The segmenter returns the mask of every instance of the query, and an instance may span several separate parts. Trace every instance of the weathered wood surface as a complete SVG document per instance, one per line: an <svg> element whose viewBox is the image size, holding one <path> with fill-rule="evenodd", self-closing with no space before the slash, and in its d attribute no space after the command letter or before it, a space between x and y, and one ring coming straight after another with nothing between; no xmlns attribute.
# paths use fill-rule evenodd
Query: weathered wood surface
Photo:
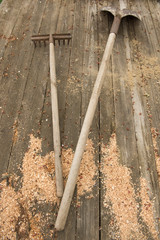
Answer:
<svg viewBox="0 0 160 240"><path fill-rule="evenodd" d="M76 188L66 225L65 230L50 236L49 231L53 228L58 207L47 204L41 207L44 213L44 218L53 211L47 226L43 228L43 239L89 239L93 240L130 239L159 239L155 235L154 228L158 233L160 229L160 166L160 142L160 97L159 93L160 87L160 72L159 68L160 60L160 4L155 0L128 0L128 5L131 9L140 11L142 18L142 23L131 19L125 19L121 24L105 79L102 91L89 137L93 142L96 171L95 182L91 198L78 197ZM49 46L35 48L30 40L31 35L39 33L44 34L51 32L55 33L70 32L73 40L69 46L56 46L55 50L58 87L58 97L61 137L61 144L66 149L71 148L75 150L79 134L107 39L113 18L109 15L100 14L101 6L118 5L118 0L106 0L102 1L90 0L68 0L22 1L4 0L0 6L0 175L7 172L11 175L16 174L22 176L20 169L24 156L28 149L30 133L42 139L42 155L44 156L55 148L53 146L50 95L49 63ZM101 168L105 162L103 148L108 148L116 133L117 151L119 155L117 170L113 169L113 178L121 179L122 190L127 189L124 185L128 184L128 200L131 196L130 190L135 194L134 202L137 215L132 223L128 223L130 227L136 226L140 234L131 231L129 236L124 236L122 232L128 219L124 208L124 216L120 219L120 212L114 208L115 201L109 194L109 181ZM123 210L127 195L125 194L116 199L119 206ZM141 194L142 182L146 183L146 193L149 197L148 202L144 200ZM122 169L131 176L129 181L116 173ZM104 203L106 195L109 196L107 206ZM116 187L113 196L120 192ZM148 225L147 218L150 218L151 225ZM128 212L133 210L126 206ZM21 183L17 188L21 188Z"/></svg>

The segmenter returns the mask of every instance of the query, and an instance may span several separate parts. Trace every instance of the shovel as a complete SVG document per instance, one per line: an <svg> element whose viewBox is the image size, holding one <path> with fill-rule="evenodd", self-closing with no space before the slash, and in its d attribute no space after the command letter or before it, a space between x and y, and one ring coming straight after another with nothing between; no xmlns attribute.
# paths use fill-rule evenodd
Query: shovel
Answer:
<svg viewBox="0 0 160 240"><path fill-rule="evenodd" d="M107 42L102 60L98 74L96 79L91 97L86 114L81 131L75 152L74 158L71 167L66 185L62 199L57 218L55 224L55 228L59 231L64 229L68 214L73 195L76 184L80 166L81 161L85 147L89 132L90 127L93 119L97 104L104 78L104 76L110 57L116 37L122 18L129 16L133 16L141 20L141 16L136 12L126 9L124 2L120 0L120 9L113 7L103 7L101 11L105 11L109 12L114 15L114 20L110 32L109 37Z"/></svg>

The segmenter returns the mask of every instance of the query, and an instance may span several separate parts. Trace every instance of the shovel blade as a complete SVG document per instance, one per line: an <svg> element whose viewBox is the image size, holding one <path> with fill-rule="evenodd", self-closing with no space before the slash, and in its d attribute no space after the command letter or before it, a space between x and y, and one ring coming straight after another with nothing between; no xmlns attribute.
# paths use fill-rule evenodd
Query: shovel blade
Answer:
<svg viewBox="0 0 160 240"><path fill-rule="evenodd" d="M141 16L138 12L130 10L131 9L125 9L121 10L118 8L111 6L109 7L104 7L100 10L103 12L108 12L112 14L114 16L120 16L118 17L123 18L127 16L132 16L139 19L140 20L141 20Z"/></svg>

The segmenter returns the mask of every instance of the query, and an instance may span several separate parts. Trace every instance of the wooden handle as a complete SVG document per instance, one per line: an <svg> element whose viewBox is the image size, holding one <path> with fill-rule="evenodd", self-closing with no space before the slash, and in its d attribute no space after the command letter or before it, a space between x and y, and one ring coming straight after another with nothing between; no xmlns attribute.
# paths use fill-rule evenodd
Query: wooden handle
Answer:
<svg viewBox="0 0 160 240"><path fill-rule="evenodd" d="M112 26L110 32L110 33L114 33L117 34L118 32L121 21L121 16L116 16L115 15L114 20L112 24Z"/></svg>
<svg viewBox="0 0 160 240"><path fill-rule="evenodd" d="M73 195L76 184L80 166L81 161L85 147L89 132L90 127L93 119L97 104L100 93L104 78L104 74L107 66L108 61L109 61L113 46L116 38L116 34L114 33L110 33L108 40L102 60L100 68L97 77L93 90L89 104L83 124L80 135L77 145L73 161L71 167L70 171L61 203L56 221L55 226L55 228L59 231L64 229L68 214Z"/></svg>
<svg viewBox="0 0 160 240"><path fill-rule="evenodd" d="M57 195L58 197L62 197L63 193L63 178L62 174L61 157L60 135L59 122L58 103L57 91L56 78L55 59L54 46L52 40L49 45L50 51L50 70L51 88L51 96L52 114L53 133L54 152L55 154L55 169L56 183Z"/></svg>

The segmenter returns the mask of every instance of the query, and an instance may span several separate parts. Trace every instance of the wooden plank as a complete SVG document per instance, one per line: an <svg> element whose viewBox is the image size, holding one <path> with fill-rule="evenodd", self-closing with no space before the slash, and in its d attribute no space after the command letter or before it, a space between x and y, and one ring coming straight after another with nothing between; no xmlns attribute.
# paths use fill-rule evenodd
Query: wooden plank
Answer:
<svg viewBox="0 0 160 240"><path fill-rule="evenodd" d="M138 159L136 145L135 130L133 116L131 95L130 86L129 87L126 78L127 70L126 51L127 47L124 38L124 29L126 25L125 21L121 24L113 52L112 66L113 76L113 89L114 97L115 119L115 125L116 139L114 139L120 152L119 159L114 159L110 161L113 166L113 175L110 176L111 182L115 188L113 195L108 195L110 196L111 206L106 207L106 211L104 206L103 211L107 213L107 209L109 213L108 219L106 218L102 219L103 224L102 231L102 239L109 239L121 237L122 238L124 237L123 232L125 224L126 224L125 230L127 234L131 235L131 231L134 231L132 224L130 224L131 218L128 213L123 210L123 200L125 203L125 199L127 187L132 189L133 192L136 191L139 186L139 172ZM132 184L127 177L127 175L121 176L116 172L121 171L124 169L130 173L131 178L134 185L134 190L131 186ZM121 187L124 192L120 195L121 191L117 187L121 178ZM120 220L119 215L121 211L124 211L123 217ZM107 184L108 188L107 191L109 192L113 191ZM125 221L126 218L128 222L128 229ZM110 144L108 140L103 144ZM114 166L116 166L118 170L114 171ZM131 195L129 195L130 201L132 201ZM131 220L137 220L137 216ZM109 182L104 179L105 184ZM133 212L132 208L129 210ZM110 134L110 140L112 139ZM127 207L129 208L129 203ZM107 223L105 227L105 222ZM119 208L116 207L119 205ZM109 133L112 134L113 132Z"/></svg>
<svg viewBox="0 0 160 240"><path fill-rule="evenodd" d="M11 36L13 29L18 18L20 13L25 6L22 7L22 4L20 8L21 1L18 1L16 2L12 0L6 1L5 0L1 3L0 8L0 50L0 58L2 61L5 50L5 46L6 47L9 40L13 39Z"/></svg>
<svg viewBox="0 0 160 240"><path fill-rule="evenodd" d="M30 49L30 35L28 31L28 27L31 26L31 32L33 28L36 27L37 23L34 25L35 18L33 19L33 25L30 17L27 17L29 13L33 10L33 5L28 3L28 8L22 11L22 15L19 19L14 29L13 33L18 39L10 43L10 44L6 50L8 57L5 62L6 74L4 74L1 80L1 104L2 108L1 115L1 139L3 139L2 143L1 158L2 164L1 173L5 171L7 167L11 152L13 144L14 132L12 127L17 120L21 109L21 104L28 75L28 69L32 60L33 46ZM35 11L43 11L43 3L42 6L35 5ZM41 22L41 16L37 14L37 22ZM23 52L24 50L24 54L19 54ZM16 64L16 69L15 66L15 62Z"/></svg>
<svg viewBox="0 0 160 240"><path fill-rule="evenodd" d="M147 9L148 7L149 15L147 16L150 16L150 26L152 31L155 31L154 36L156 35L156 39L158 40L158 44L160 44L159 32L160 20L160 16L159 12L160 8L160 4L156 0L152 1L148 0L148 4ZM152 34L151 35L152 37ZM153 37L152 38L153 40Z"/></svg>
<svg viewBox="0 0 160 240"><path fill-rule="evenodd" d="M46 55L45 58L41 58L44 48L36 48L35 50L33 43L31 43L30 33L26 40L26 43L28 47L27 51L29 56L28 62L26 62L27 66L19 66L22 76L27 70L27 74L24 77L24 86L21 97L18 103L19 105L17 111L21 112L16 117L17 124L18 140L12 145L12 151L9 166L9 171L17 171L17 165L22 163L22 159L25 152L28 146L29 134L33 133L37 133L39 127L38 122L39 124L39 119L41 115L41 109L43 105L44 91L44 79L46 79L48 74L48 59ZM34 11L34 15L32 15L30 26L30 32L38 32L42 22L43 14L46 4L37 3L36 7ZM28 12L29 18L32 12ZM35 22L35 25L32 25L32 21ZM16 149L22 149L20 151Z"/></svg>
<svg viewBox="0 0 160 240"><path fill-rule="evenodd" d="M91 198L87 198L87 193L82 196L78 196L77 223L77 234L76 232L77 239L99 239L99 178L98 174L99 162L99 109L97 105L97 108L92 125L90 131L89 137L93 144L94 154L94 158L90 160L88 167L90 170L88 177L86 181L92 181L92 174L95 174L94 179L94 187L91 188ZM83 33L84 42L82 48L83 65L81 78L80 78L82 86L81 114L81 125L82 127L84 117L86 113L88 105L96 78L98 70L97 43L97 37L98 33L97 26L97 5L96 1L84 1L81 8L82 14L81 18L83 19L82 25L80 27ZM79 192L81 187L82 186L77 185L77 191ZM94 166L93 169L89 166Z"/></svg>
<svg viewBox="0 0 160 240"><path fill-rule="evenodd" d="M150 15L148 13L148 6L144 0L141 4L137 1L137 5L142 11L145 16L143 19L144 24L145 25L141 24L134 26L135 32L131 35L136 37L137 41L143 43L143 47L141 48L139 42L137 45L137 56L139 60L138 67L140 64L141 74L141 81L139 75L137 74L137 78L136 80L137 84L134 89L133 94L133 101L135 102L134 107L134 115L136 132L138 155L139 155L141 178L143 177L147 183L146 184L148 187L148 194L151 201L153 205L153 212L152 221L151 225L153 225L152 230L147 222L148 229L152 238L157 238L153 235L156 234L154 231L159 229L157 218L159 218L159 193L155 160L152 141L149 111L148 105L150 105L150 101L151 100L147 101L147 91L150 95L151 88L147 90L149 83L148 78L151 73L147 76L146 68L148 68L148 64L152 64L152 58L155 52L157 46L157 42L156 37L152 43L150 41L151 36L148 30L151 23L152 26L152 19L150 19ZM152 37L154 38L155 35L152 30ZM138 113L141 117L141 111L143 116L141 119L138 115ZM132 60L136 54L136 53L132 55ZM145 218L143 215L143 223L145 222ZM134 69L135 73L137 73L137 69ZM145 34L144 27L145 26L146 33ZM158 107L155 111L157 112ZM154 84L150 82L151 85ZM146 38L147 35L148 41Z"/></svg>
<svg viewBox="0 0 160 240"><path fill-rule="evenodd" d="M119 162L123 168L130 172L131 180L130 184L134 183L132 191L138 194L138 190L141 183L141 176L144 176L144 171L147 175L147 168L149 159L149 156L153 158L153 149L151 148L148 150L145 145L146 144L150 146L151 142L151 136L146 134L139 129L145 125L146 132L149 132L149 122L146 114L143 109L145 106L143 100L143 94L140 86L136 97L132 93L132 83L127 82L128 79L125 77L128 71L132 71L133 57L130 63L131 55L130 44L128 38L128 30L126 27L127 22L124 21L120 28L119 34L116 41L113 58L113 65L114 77L113 81L114 85L114 93L115 115L116 136L117 142L120 152L120 158ZM138 230L140 235L136 235L140 238L142 230L144 235L150 239L153 239L153 233L145 224L145 220L141 218L137 209L137 216L135 216L135 223L138 220L141 225L140 229ZM117 233L116 231L120 232L123 236L122 230L125 223L121 221L118 223L119 229L115 229L115 219L118 219L116 215L112 217L110 222L113 228L109 237L104 232L104 236L102 228L102 236L106 239L112 239ZM157 197L157 195L155 192L155 188L156 180L152 178L152 174L151 173L152 183L151 192L153 192L154 196ZM140 146L140 142L142 138L144 138L143 145L143 159L139 148ZM140 118L141 114L142 114L145 120L143 124L138 124ZM126 216L129 222L129 215L125 215L125 211L124 210L122 221ZM156 165L152 164L152 171L155 172L155 166ZM130 229L132 228L134 232L134 225L130 225ZM128 26L130 27L131 20L128 20ZM123 182L126 179L123 179L122 184L122 189L124 190ZM138 205L137 198L134 204L136 210L136 201ZM116 199L120 203L121 199ZM139 164L142 169L144 170L139 169ZM132 44L132 39L134 35L132 35L131 42ZM141 105L141 113L140 115L140 107ZM144 158L148 159L144 162ZM116 195L117 188L114 193ZM131 195L127 196L131 198ZM132 30L129 28L130 32ZM132 210L130 208L130 213ZM155 223L153 221L153 226ZM138 32L142 32L142 30ZM132 108L132 104L134 105ZM143 163L143 167L141 166Z"/></svg>
<svg viewBox="0 0 160 240"><path fill-rule="evenodd" d="M21 113L18 118L17 133L18 131L18 138L15 144L13 145L9 165L9 173L15 173L19 176L23 175L22 174L17 165L22 165L23 158L29 146L30 135L33 134L34 137L39 137L44 138L44 134L41 134L41 129L42 119L44 115L44 104L47 93L47 83L50 84L49 75L49 47L47 43L45 48L42 43L42 45L35 48L29 35L28 43L30 46L30 51L32 51L32 58L28 70L28 74L26 78L26 83L21 104ZM32 34L43 33L41 34L46 34L50 32L52 20L55 24L58 17L60 8L60 2L54 1L44 1L43 3L39 1L32 18L35 24L30 30ZM51 239L53 238L52 234L54 226L54 223L56 208L51 202L43 202L43 200L41 204L40 202L34 204L34 211L32 205L31 208L32 216L29 221L30 221L31 226L34 221L34 216L33 212L35 211L37 215L41 215L41 221L39 225L40 229L40 233L43 237L43 239ZM47 149L50 146L45 142L47 141L42 141L42 155L45 157L46 153L43 148ZM23 184L21 181L18 187L21 191ZM56 23L52 31L55 32L56 27ZM35 229L31 227L30 234ZM52 9L56 10L54 16ZM48 132L50 131L50 127L48 127ZM51 105L50 107L50 115L51 113ZM52 140L52 133L51 135L51 142ZM45 118L46 121L46 115ZM29 209L28 212L29 215Z"/></svg>
<svg viewBox="0 0 160 240"><path fill-rule="evenodd" d="M46 85L48 80L49 60L49 47L39 47L38 45L36 49L31 41L30 35L28 39L28 43L31 49L30 52L32 52L32 57L29 68L27 68L28 74L26 77L26 82L22 100L21 101L20 114L17 119L18 125L17 131L19 132L18 141L14 145L12 151L12 155L9 167L10 170L17 170L14 168L15 162L21 165L22 158L28 145L29 134L33 133L36 136L40 136L40 125L42 113L46 91ZM48 8L52 8L53 7L59 9L59 4L53 3L49 6L45 4L38 3L33 16L32 17L33 22L35 22L35 25L31 27L31 32L36 33L40 31L43 33L49 32L50 24L49 26L50 20L49 16L46 17ZM57 15L55 15L55 20L59 12L57 10ZM16 150L21 148L21 151ZM39 14L41 16L39 19Z"/></svg>
<svg viewBox="0 0 160 240"><path fill-rule="evenodd" d="M50 87L49 66L49 47L47 43L47 46L43 48L42 58L44 63L47 65L46 76L46 81L44 85L44 100L43 105L41 111L41 116L39 120L39 133L41 137L43 142L42 147L43 153L45 156L48 152L53 151L53 140L52 131L51 104ZM52 2L48 2L44 13L43 20L41 27L39 31L42 34L47 34L51 32L54 33L56 32L57 24L57 20L59 16L61 3L56 3L56 1ZM58 62L57 57L57 53L59 49L59 48L56 44L55 48L56 66L56 71L57 69ZM50 10L54 8L56 9L56 14L52 14L52 10ZM57 82L59 77L57 72ZM45 56L45 60L43 59Z"/></svg>
<svg viewBox="0 0 160 240"><path fill-rule="evenodd" d="M106 190L105 181L105 177L102 170L103 162L102 154L102 150L103 144L105 145L109 143L110 138L112 134L115 130L115 115L114 102L113 87L112 64L112 56L106 72L105 78L100 97L100 132L101 142L100 149L101 153L100 158L100 182L99 180L100 188L100 202L99 200L100 208L100 239L105 239L106 240L111 239L110 235L113 230L110 225L111 220L113 219L112 214L109 208L108 208L104 205ZM99 64L101 63L101 59L106 45L109 33L113 18L109 15L100 13L100 9L104 6L109 6L113 4L114 6L114 3L110 3L107 1L102 2L104 3L99 3L98 10L98 16L99 14L98 23L98 34L99 32L98 38L99 46L98 44L99 60ZM108 166L104 166L105 169ZM114 52L114 47L113 50Z"/></svg>
<svg viewBox="0 0 160 240"><path fill-rule="evenodd" d="M71 104L72 99L70 99L69 93L70 75L69 70L71 59L73 60L73 56L71 55L71 49L73 45L73 39L69 46L65 45L65 46L55 46L56 66L57 81L58 97L59 111L60 121L61 139L62 149L65 144L65 148L69 147L73 148L72 144L68 140L70 134L67 135L67 131L71 128L73 122L66 122L66 118L70 116L71 106L69 109L69 103ZM50 22L49 26L53 32L60 33L65 33L70 32L71 34L73 30L74 20L74 1L62 1L59 6L59 12L57 16L53 18L51 10L48 14L51 22ZM43 140L43 154L47 153L54 150L53 145L53 140L51 128L52 128L51 114L50 97L50 80L48 80L46 91L46 95L44 100L43 113L41 121L40 133ZM65 228L65 231L61 232L55 234L57 239L74 239L75 235L76 227L75 228L76 220L76 213L74 203L73 203L69 217L69 221ZM53 9L53 6L50 5L47 9ZM53 216L53 224L54 224L56 216ZM54 28L51 27L54 23ZM70 55L72 56L70 60ZM55 210L58 211L58 209Z"/></svg>
<svg viewBox="0 0 160 240"><path fill-rule="evenodd" d="M72 23L68 27L72 29L73 28L72 34L72 38L71 53L69 61L68 77L65 87L64 91L65 95L65 112L63 112L64 120L62 118L63 126L62 143L65 149L71 148L74 152L79 134L80 129L81 99L81 88L79 80L81 79L82 74L83 48L84 44L83 33L82 35L83 29L83 18L82 19L83 13L78 9L82 9L83 5L82 1L76 1L69 10L70 14L73 15L74 19ZM76 194L76 190L71 204L71 205L64 231L58 232L58 236L57 239L76 239L76 235L77 233L76 229L77 219L76 198L77 198ZM60 94L62 97L62 89ZM62 99L61 102L63 104ZM65 2L67 5L66 1Z"/></svg>
<svg viewBox="0 0 160 240"><path fill-rule="evenodd" d="M158 11L160 7L159 3L158 3L154 1L148 1L148 6L150 14L152 19L151 24L149 20L149 32L151 28L155 33L151 35L150 40L151 42L155 42L155 37L157 40L155 45L154 43L154 53L150 54L152 58L153 56L154 62L153 64L153 60L149 63L154 67L149 68L152 69L151 74L152 75L148 82L148 85L146 85L146 92L149 92L147 101L149 104L149 108L150 114L152 117L150 120L152 129L154 129L158 132L159 132L160 126L160 112L158 111L160 102L159 89L160 91L159 76L159 66L160 48L159 33L160 35L159 26L160 20L159 11ZM160 153L160 141L159 137L156 137L157 147L156 147L158 151L157 156L158 157ZM158 175L160 174L159 172Z"/></svg>
<svg viewBox="0 0 160 240"><path fill-rule="evenodd" d="M23 45L23 40L22 42L24 36L23 35L25 32L26 26L23 25L26 24L25 21L28 22L26 18L25 19L25 15L23 19L22 20L22 16L21 16L16 23L16 26L14 26L14 31L12 32L13 38L11 41L7 40L8 41L8 45L6 47L5 54L1 62L2 69L1 82L1 91L2 93L1 98L3 101L1 104L6 101L7 96L4 94L6 96L3 96L3 93L10 83L9 81L4 81L7 79L3 77L8 77L10 72L9 72L11 68L11 63L10 63L14 57L16 51L16 57L14 60L16 61L17 65L19 65L18 60L19 52L17 49L17 48L21 48ZM26 14L27 10L32 6L29 1L27 6L23 9L21 13L24 14ZM12 74L14 78L13 72L14 73L13 69L12 70ZM20 32L19 26L21 26L21 30ZM22 26L22 22L24 23ZM28 9L27 7L28 5ZM15 70L17 70L16 68ZM22 60L21 61L22 63Z"/></svg>
<svg viewBox="0 0 160 240"><path fill-rule="evenodd" d="M122 239L129 237L123 235L129 230L134 239L158 239L155 233L159 231L159 222L160 214L159 207L160 197L158 181L160 170L157 174L160 151L160 115L159 106L160 102L159 89L159 57L160 53L159 30L160 17L159 12L160 5L156 0L128 1L128 5L132 10L140 9L143 16L143 24L130 19L122 22L113 51L113 53L106 77L90 134L95 152L94 157L97 172L99 162L106 171L107 176L100 172L93 190L93 198L86 200L86 195L80 198L78 197L79 186L75 192L65 230L53 236L51 234L54 224L58 207L51 204L35 204L36 213L42 213L42 220L47 219L46 225L42 227L43 239L52 239L119 239L120 233ZM113 4L117 7L119 1L84 1L65 0L59 1L21 1L20 9L17 2L3 0L0 10L1 15L0 20L1 25L0 30L7 38L2 38L0 43L2 57L1 62L0 93L0 137L1 145L0 168L1 174L8 170L10 174L14 173L21 176L21 172L18 167L22 164L22 160L28 147L29 136L31 133L42 138L42 155L44 156L53 150L50 96L49 62L48 57L49 53L48 46L34 49L30 41L30 34L54 32L71 32L73 37L71 46L56 46L56 68L57 72L61 137L63 149L75 149L81 127L106 42L112 19L101 15L99 10L104 5ZM107 164L103 167L104 157L104 149L111 149L115 139L117 152L115 157L114 168ZM114 186L113 196L109 195L112 186L106 185L107 178L114 176L121 181L121 185ZM113 199L115 197L120 211L115 211ZM106 194L110 197L110 203L105 207ZM7 39L13 34L13 39ZM130 176L126 181L124 176ZM117 217L122 213L122 219ZM125 191L128 185L127 196ZM128 213L133 213L131 218ZM124 202L127 203L124 210Z"/></svg>

